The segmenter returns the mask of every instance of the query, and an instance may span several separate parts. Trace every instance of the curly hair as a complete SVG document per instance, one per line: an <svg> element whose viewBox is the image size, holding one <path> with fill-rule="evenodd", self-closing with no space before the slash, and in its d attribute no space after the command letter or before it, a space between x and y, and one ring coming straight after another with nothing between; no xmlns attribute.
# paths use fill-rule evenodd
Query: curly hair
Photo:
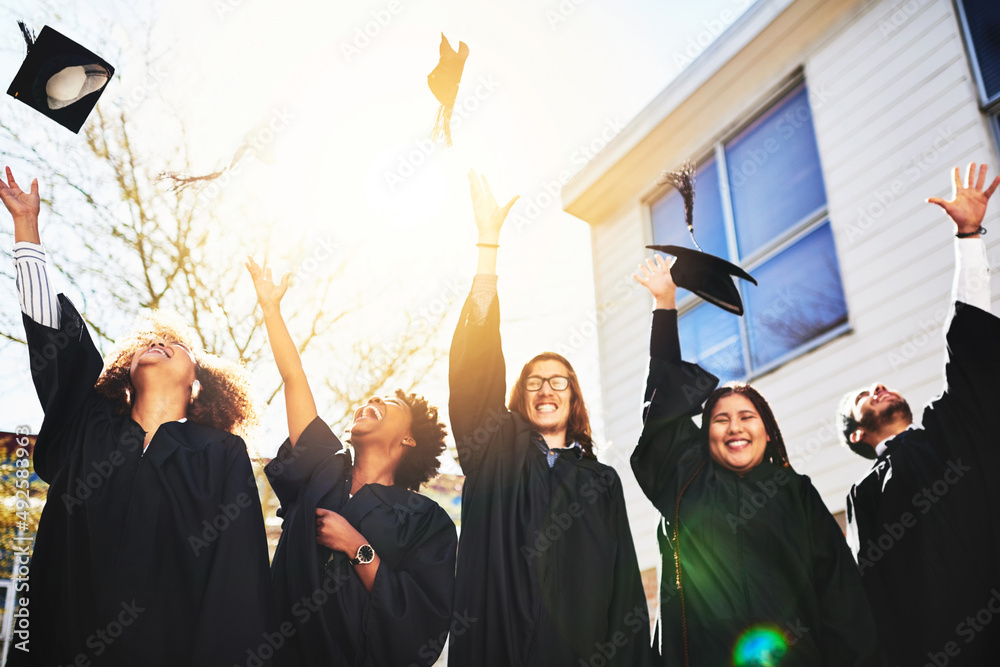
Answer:
<svg viewBox="0 0 1000 667"><path fill-rule="evenodd" d="M117 340L114 349L105 361L105 367L94 388L110 401L119 415L130 411L134 389L130 375L131 364L134 354L147 347L157 337L181 343L190 348L196 361L195 375L201 386L200 391L187 410L187 417L192 421L224 431L246 436L257 423L258 415L252 396L248 376L244 367L204 352L196 344L192 329L176 315L160 311L150 311L132 331Z"/></svg>
<svg viewBox="0 0 1000 667"><path fill-rule="evenodd" d="M446 427L439 419L437 407L431 406L424 397L397 389L394 394L410 407L412 421L410 431L416 445L408 450L402 458L395 472L395 484L416 492L421 485L436 475L440 466L439 457L445 448Z"/></svg>
<svg viewBox="0 0 1000 667"><path fill-rule="evenodd" d="M704 441L708 443L708 430L714 408L720 399L733 394L737 394L745 397L752 403L760 416L767 435L770 439L766 446L763 460L782 467L791 468L783 438L773 413L768 403L758 391L749 384L737 383L728 383L711 393L704 405L701 428Z"/></svg>
<svg viewBox="0 0 1000 667"><path fill-rule="evenodd" d="M550 352L543 352L530 360L524 365L517 381L512 388L507 408L527 419L527 392L524 388L525 383L536 363L544 361L557 361L567 369L571 394L570 411L567 427L566 438L567 444L574 441L579 443L585 455L594 459L592 434L588 411L582 396L582 391L576 373L568 360L558 353Z"/></svg>

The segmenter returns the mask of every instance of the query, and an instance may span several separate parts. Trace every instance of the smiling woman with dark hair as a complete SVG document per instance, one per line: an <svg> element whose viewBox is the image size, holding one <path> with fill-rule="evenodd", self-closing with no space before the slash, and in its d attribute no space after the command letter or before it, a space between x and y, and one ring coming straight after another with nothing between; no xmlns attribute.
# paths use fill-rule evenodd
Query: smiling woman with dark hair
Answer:
<svg viewBox="0 0 1000 667"><path fill-rule="evenodd" d="M185 325L156 312L140 328L120 339L105 368L80 314L66 297L52 291L37 229L40 201L36 181L29 192L22 192L7 169L9 185L0 181L0 197L14 219L16 272L34 384L45 414L32 457L37 474L50 485L31 560L30 588L28 652L11 646L8 665L195 665L205 667L243 663L248 646L258 646L270 631L271 601L263 517L251 464L244 441L233 433L255 420L243 369L196 349Z"/></svg>
<svg viewBox="0 0 1000 667"><path fill-rule="evenodd" d="M287 274L277 286L268 270L249 259L248 266L264 316L272 351L283 381L289 436L265 471L281 503L282 533L271 568L283 638L276 663L296 667L339 665L390 667L433 664L441 652L451 620L457 538L454 523L439 505L415 491L437 472L446 432L436 410L422 397L397 390L394 395L370 398L355 410L349 433L354 459L319 415L299 354L280 313L280 303L289 283Z"/></svg>
<svg viewBox="0 0 1000 667"><path fill-rule="evenodd" d="M659 636L661 664L674 666L767 665L814 667L881 666L871 611L843 534L809 479L791 469L781 433L769 404L751 385L738 384L715 389L719 380L696 365L682 362L677 327L676 288L665 260L656 255L635 276L655 297L643 431L632 457L632 467L641 488L663 517L657 535L661 552ZM701 428L690 419L701 411Z"/></svg>
<svg viewBox="0 0 1000 667"><path fill-rule="evenodd" d="M542 353L524 365L504 407L505 365L500 338L500 320L495 271L499 231L514 200L499 208L484 180L470 172L472 200L479 237L479 269L455 331L450 354L450 417L466 481L463 489L462 530L457 570L455 607L480 620L450 642L449 663L452 667L569 666L577 664L642 667L651 659L648 612L629 525L621 481L614 469L597 461L593 448L589 418L577 377L568 360L555 353Z"/></svg>

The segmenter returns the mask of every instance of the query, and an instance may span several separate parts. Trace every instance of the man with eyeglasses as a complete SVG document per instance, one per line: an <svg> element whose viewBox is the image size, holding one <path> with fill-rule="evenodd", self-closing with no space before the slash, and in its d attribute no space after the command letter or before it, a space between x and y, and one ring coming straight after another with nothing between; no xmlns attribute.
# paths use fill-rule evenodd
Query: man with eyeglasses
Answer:
<svg viewBox="0 0 1000 667"><path fill-rule="evenodd" d="M450 353L450 419L465 477L454 608L477 620L450 638L449 664L453 667L528 665L648 665L651 658L648 611L628 521L621 483L614 469L596 461L587 411L573 366L560 355L546 351L525 364L505 406L505 364L500 341L496 265L499 231L517 196L499 208L485 180L470 172L470 185L479 239L479 264L471 292L460 316Z"/></svg>

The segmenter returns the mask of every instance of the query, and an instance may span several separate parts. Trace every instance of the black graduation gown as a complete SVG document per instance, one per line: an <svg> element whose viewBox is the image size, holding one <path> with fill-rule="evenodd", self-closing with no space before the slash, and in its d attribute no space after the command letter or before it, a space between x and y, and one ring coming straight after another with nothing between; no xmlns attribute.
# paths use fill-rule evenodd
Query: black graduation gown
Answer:
<svg viewBox="0 0 1000 667"><path fill-rule="evenodd" d="M463 488L462 529L458 558L455 610L468 610L471 626L452 635L448 654L450 667L549 665L572 666L593 664L631 666L651 664L648 612L619 478L613 468L570 451L560 454L550 470L545 456L531 440L532 428L525 419L504 409L505 373L499 330L499 303L495 298L483 325L468 324L472 300L466 301L453 341L450 356L450 418L466 480Z"/></svg>
<svg viewBox="0 0 1000 667"><path fill-rule="evenodd" d="M769 627L777 630L788 644L786 655L774 664L809 667L879 664L874 623L860 579L842 533L807 476L765 461L742 477L711 460L702 432L689 417L697 413L719 380L696 365L680 361L675 311L654 311L644 428L632 458L632 467L643 490L662 515L658 536L662 558L658 627L663 665L683 665L683 615L686 619L690 664L695 667L719 667L731 664L741 635L750 628ZM678 502L684 611L676 580L673 535Z"/></svg>
<svg viewBox="0 0 1000 667"><path fill-rule="evenodd" d="M869 473L852 488L847 500L848 538L857 560L886 651L893 664L1000 665L1000 569L998 479L1000 475L1000 431L995 420L1000 408L1000 319L973 306L959 303L947 333L947 358L944 393L924 409L921 428L910 428L892 439Z"/></svg>
<svg viewBox="0 0 1000 667"><path fill-rule="evenodd" d="M322 419L316 418L304 431L293 448L287 439L265 470L281 504L282 532L272 566L272 578L281 622L279 630L288 640L277 658L280 665L303 667L337 665L352 666L405 667L434 664L442 649L450 627L462 627L462 615L452 615L457 539L455 525L445 511L431 499L401 487L367 483L350 499L352 465L350 455ZM317 545L315 512L318 507L339 513L366 538L381 560L371 594L367 591L346 554Z"/></svg>
<svg viewBox="0 0 1000 667"><path fill-rule="evenodd" d="M109 402L93 389L103 362L73 304L60 294L62 329L56 330L24 318L34 383L45 413L34 451L35 472L50 485L35 541L30 574L30 653L10 647L9 665L55 665L202 666L243 665L249 648L263 643L271 611L267 548L261 507L246 446L240 437L188 421L162 424L143 453L144 430L126 414L116 415Z"/></svg>

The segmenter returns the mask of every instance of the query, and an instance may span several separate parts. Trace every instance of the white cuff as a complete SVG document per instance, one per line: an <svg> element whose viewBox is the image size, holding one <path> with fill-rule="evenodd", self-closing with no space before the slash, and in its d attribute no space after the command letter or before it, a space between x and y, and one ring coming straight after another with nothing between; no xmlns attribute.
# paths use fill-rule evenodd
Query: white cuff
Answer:
<svg viewBox="0 0 1000 667"><path fill-rule="evenodd" d="M40 245L29 242L16 242L13 247L16 283L21 310L36 323L53 328L60 328L60 310L57 297L48 276L45 250Z"/></svg>
<svg viewBox="0 0 1000 667"><path fill-rule="evenodd" d="M971 305L990 313L991 304L990 273L985 244L982 238L956 239L955 244L956 266L955 277L953 285L953 300Z"/></svg>

